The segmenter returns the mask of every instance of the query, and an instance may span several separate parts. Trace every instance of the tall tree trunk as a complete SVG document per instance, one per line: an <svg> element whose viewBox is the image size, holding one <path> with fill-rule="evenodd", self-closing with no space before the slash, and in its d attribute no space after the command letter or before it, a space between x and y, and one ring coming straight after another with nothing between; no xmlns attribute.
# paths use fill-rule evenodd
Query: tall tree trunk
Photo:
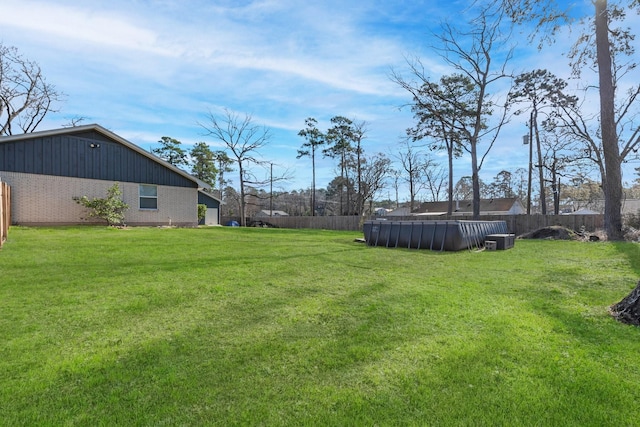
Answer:
<svg viewBox="0 0 640 427"><path fill-rule="evenodd" d="M448 151L448 170L449 168L448 177L448 202L447 215L451 216L453 212L453 188L454 190L453 181L453 146L454 142L452 141L447 145Z"/></svg>
<svg viewBox="0 0 640 427"><path fill-rule="evenodd" d="M597 57L599 80L600 108L600 114L605 171L605 176L602 177L603 190L605 199L605 211L604 216L605 230L610 240L622 240L622 216L621 212L622 184L621 163L615 117L615 109L614 100L615 96L612 71L612 66L608 28L608 20L607 0L595 0L596 18L595 16Z"/></svg>
<svg viewBox="0 0 640 427"><path fill-rule="evenodd" d="M540 196L541 212L542 216L547 214L547 207L545 187L544 176L543 161L542 154L540 137L537 120L537 108L535 105L532 111L532 124L534 128L534 132L536 140L538 158L538 162L537 166L539 171L540 190Z"/></svg>
<svg viewBox="0 0 640 427"><path fill-rule="evenodd" d="M473 204L473 219L477 221L480 217L480 193L479 172L478 168L477 147L477 139L473 138L471 142L471 149L472 171Z"/></svg>
<svg viewBox="0 0 640 427"><path fill-rule="evenodd" d="M364 195L364 191L362 187L362 173L361 156L361 152L360 143L358 140L357 151L356 149L357 157L357 187L358 185L357 192L357 213L360 217L364 214L365 200Z"/></svg>
<svg viewBox="0 0 640 427"><path fill-rule="evenodd" d="M245 201L245 190L244 171L242 162L239 161L238 164L239 168L240 182L240 204L239 202L240 210L240 225L245 228L246 223L245 208L246 208Z"/></svg>
<svg viewBox="0 0 640 427"><path fill-rule="evenodd" d="M477 148L483 123L482 119L483 109L483 104L485 100L485 96L487 84L487 77L489 70L489 62L487 60L485 72L481 73L482 77L480 86L478 96L475 114L475 121L474 130L469 142L471 150L472 172L473 202L473 219L477 221L480 217L480 201L481 201L479 172Z"/></svg>
<svg viewBox="0 0 640 427"><path fill-rule="evenodd" d="M410 201L410 213L414 212L415 206L415 198L414 179L414 175L413 168L414 167L410 166L409 179Z"/></svg>
<svg viewBox="0 0 640 427"><path fill-rule="evenodd" d="M312 146L312 183L311 206L311 216L315 216L316 200L316 181L315 158L315 146Z"/></svg>
<svg viewBox="0 0 640 427"><path fill-rule="evenodd" d="M339 188L340 194L339 215L344 215L344 192L345 170L345 162L344 151L342 151L341 154L341 172Z"/></svg>
<svg viewBox="0 0 640 427"><path fill-rule="evenodd" d="M532 172L533 166L532 162L533 144L533 110L530 116L529 133L528 137L529 151L528 177L527 200L527 215L531 215L532 187Z"/></svg>

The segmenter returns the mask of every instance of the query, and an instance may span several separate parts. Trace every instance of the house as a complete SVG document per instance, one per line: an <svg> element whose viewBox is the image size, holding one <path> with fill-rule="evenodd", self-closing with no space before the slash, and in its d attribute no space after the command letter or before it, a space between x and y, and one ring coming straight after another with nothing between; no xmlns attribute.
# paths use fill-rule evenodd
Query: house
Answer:
<svg viewBox="0 0 640 427"><path fill-rule="evenodd" d="M385 216L391 212L392 212L392 209L382 208L384 207L379 207L374 209L374 215L377 216Z"/></svg>
<svg viewBox="0 0 640 427"><path fill-rule="evenodd" d="M289 214L283 211L277 210L261 210L255 214L255 217L260 218L270 217L285 216L289 216Z"/></svg>
<svg viewBox="0 0 640 427"><path fill-rule="evenodd" d="M566 215L596 215L600 214L599 212L586 208L582 208L576 211L566 213Z"/></svg>
<svg viewBox="0 0 640 427"><path fill-rule="evenodd" d="M411 212L410 207L406 206L401 206L387 213L386 216L410 216Z"/></svg>
<svg viewBox="0 0 640 427"><path fill-rule="evenodd" d="M526 210L521 202L517 197L511 198L502 198L480 199L480 215L516 215L525 214ZM442 202L427 202L420 204L419 208L413 211L410 215L427 216L442 216L447 214L448 204L447 200ZM473 200L461 200L453 202L453 210L452 215L473 215Z"/></svg>
<svg viewBox="0 0 640 427"><path fill-rule="evenodd" d="M12 223L23 225L54 225L104 223L99 219L87 217L87 209L75 202L74 198L86 195L89 199L106 197L107 189L117 182L129 207L125 212L125 223L129 225L159 225L196 226L198 222L197 211L200 183L196 178L106 129L96 124L0 137L0 178L12 187ZM214 198L206 205L212 209L218 200Z"/></svg>
<svg viewBox="0 0 640 427"><path fill-rule="evenodd" d="M575 201L571 202L573 209L568 213L579 214L603 214L605 206L605 199L594 199L596 200L580 201ZM622 215L637 214L640 212L640 199L628 198L623 198L621 202L621 211Z"/></svg>

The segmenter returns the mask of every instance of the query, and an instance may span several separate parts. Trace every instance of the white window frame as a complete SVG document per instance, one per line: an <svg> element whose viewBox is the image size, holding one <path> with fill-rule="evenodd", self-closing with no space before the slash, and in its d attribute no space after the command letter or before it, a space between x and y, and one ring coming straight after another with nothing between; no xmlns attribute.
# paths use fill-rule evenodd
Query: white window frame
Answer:
<svg viewBox="0 0 640 427"><path fill-rule="evenodd" d="M139 209L144 210L158 210L158 190L157 185L143 184L139 184ZM146 205L153 200L155 200L155 207L150 207ZM147 202L143 205L143 200Z"/></svg>

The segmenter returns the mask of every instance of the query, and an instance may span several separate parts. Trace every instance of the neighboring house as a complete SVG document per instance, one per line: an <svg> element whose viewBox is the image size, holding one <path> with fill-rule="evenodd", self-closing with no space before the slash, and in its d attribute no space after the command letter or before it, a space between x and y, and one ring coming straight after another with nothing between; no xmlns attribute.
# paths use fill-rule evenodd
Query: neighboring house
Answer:
<svg viewBox="0 0 640 427"><path fill-rule="evenodd" d="M480 215L515 215L526 214L526 210L521 202L518 198L494 198L490 199L484 199L480 200ZM448 200L441 202L427 202L420 204L419 208L413 211L410 215L429 216L442 216L447 214ZM473 204L472 200L453 201L453 210L452 215L463 215L467 216L473 214Z"/></svg>
<svg viewBox="0 0 640 427"><path fill-rule="evenodd" d="M12 223L23 225L60 225L105 222L87 216L88 210L74 201L74 197L104 198L109 188L117 181L123 194L123 200L130 206L125 212L125 223L129 225L159 225L196 226L198 222L197 212L199 181L191 175L98 125L94 124L47 131L0 137L0 178L12 187Z"/></svg>
<svg viewBox="0 0 640 427"><path fill-rule="evenodd" d="M576 211L565 213L567 215L596 215L601 213L585 208L583 208Z"/></svg>
<svg viewBox="0 0 640 427"><path fill-rule="evenodd" d="M374 213L375 216L385 216L391 212L392 212L392 209L388 209L381 207L377 208L375 208Z"/></svg>
<svg viewBox="0 0 640 427"><path fill-rule="evenodd" d="M571 204L574 206L580 206L582 207L574 212L568 212L575 214L582 211L592 212L596 214L604 214L604 207L605 203L604 199L596 199L589 201L576 201ZM638 214L640 211L640 199L622 199L621 208L621 212L623 215L628 214Z"/></svg>
<svg viewBox="0 0 640 427"><path fill-rule="evenodd" d="M283 211L276 210L270 211L272 210L262 210L258 212L257 212L254 217L264 218L265 217L289 216L289 214Z"/></svg>
<svg viewBox="0 0 640 427"><path fill-rule="evenodd" d="M411 212L410 207L406 206L402 206L395 209L389 212L387 212L386 216L410 216Z"/></svg>

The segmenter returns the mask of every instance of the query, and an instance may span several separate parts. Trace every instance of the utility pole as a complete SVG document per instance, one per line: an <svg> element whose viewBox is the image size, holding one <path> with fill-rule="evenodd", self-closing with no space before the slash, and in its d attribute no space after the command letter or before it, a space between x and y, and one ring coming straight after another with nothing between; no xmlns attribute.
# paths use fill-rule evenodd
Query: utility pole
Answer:
<svg viewBox="0 0 640 427"><path fill-rule="evenodd" d="M532 161L533 149L533 111L530 116L529 131L528 135L523 136L523 142L525 145L529 145L529 159L528 176L527 199L527 215L531 215L532 177L532 171L533 165Z"/></svg>

